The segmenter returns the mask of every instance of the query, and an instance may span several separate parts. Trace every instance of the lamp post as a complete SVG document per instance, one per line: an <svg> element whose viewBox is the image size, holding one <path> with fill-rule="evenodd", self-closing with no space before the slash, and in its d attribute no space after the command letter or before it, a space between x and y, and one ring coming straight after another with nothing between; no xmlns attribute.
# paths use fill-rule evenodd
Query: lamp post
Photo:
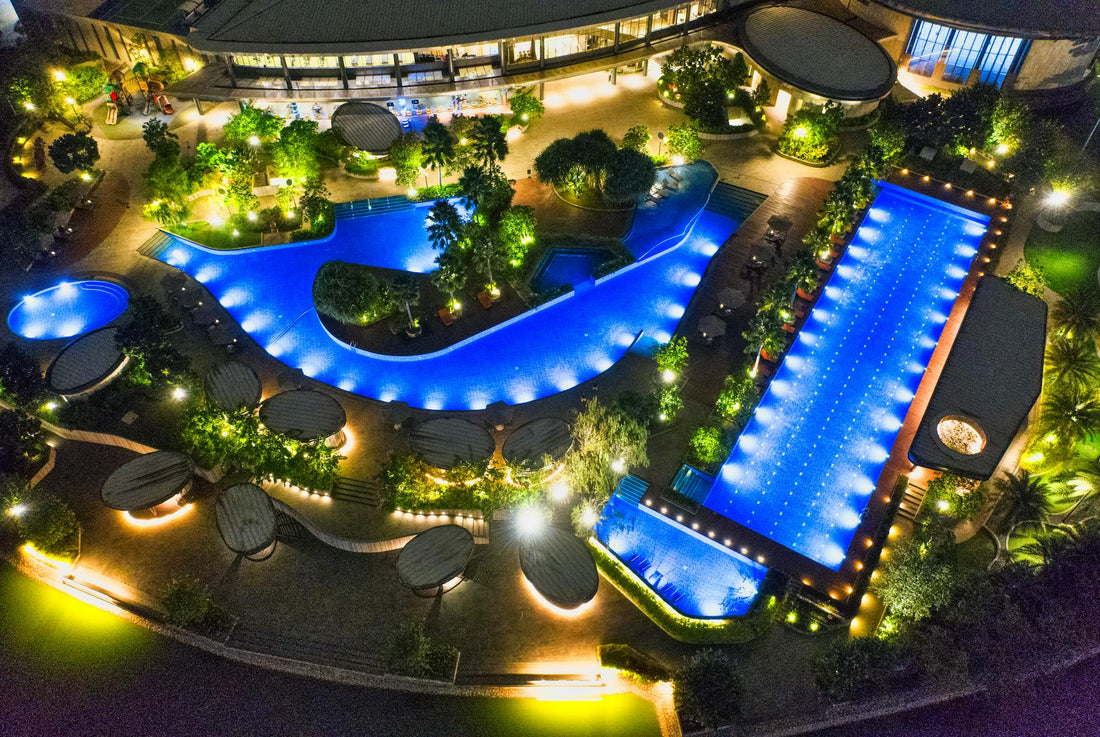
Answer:
<svg viewBox="0 0 1100 737"><path fill-rule="evenodd" d="M657 132L658 146L658 157L662 156L661 155L662 147L665 136L663 132Z"/></svg>

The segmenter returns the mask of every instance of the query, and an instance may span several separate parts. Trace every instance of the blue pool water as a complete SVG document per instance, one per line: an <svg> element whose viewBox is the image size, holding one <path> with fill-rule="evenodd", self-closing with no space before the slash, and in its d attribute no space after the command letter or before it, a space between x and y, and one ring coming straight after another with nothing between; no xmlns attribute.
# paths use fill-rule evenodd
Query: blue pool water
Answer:
<svg viewBox="0 0 1100 737"><path fill-rule="evenodd" d="M368 397L431 409L479 409L496 402L523 403L564 391L609 369L642 334L666 343L672 336L712 256L740 223L703 210L717 174L707 163L697 163L681 168L685 185L658 208L639 208L631 235L623 243L634 253L646 253L647 257L596 282L591 288L563 296L440 351L412 356L380 355L346 345L327 332L314 311L311 286L319 266L331 259L422 272L431 270L435 254L427 240L424 225L430 205L350 220L339 220L334 234L323 240L236 251L214 251L174 236L158 257L200 280L258 344L283 362L322 382Z"/></svg>
<svg viewBox="0 0 1100 737"><path fill-rule="evenodd" d="M614 494L604 509L596 528L596 537L675 609L690 617L727 617L745 615L758 592L768 569L713 540L674 522L642 505L631 503Z"/></svg>
<svg viewBox="0 0 1100 737"><path fill-rule="evenodd" d="M564 286L574 286L591 278L598 267L607 261L611 256L607 250L595 248L551 248L547 252L531 280L531 288L537 293L545 293Z"/></svg>
<svg viewBox="0 0 1100 737"><path fill-rule="evenodd" d="M88 332L108 324L125 312L128 306L129 295L126 289L117 284L103 281L89 280L85 281L64 282L23 298L9 313L7 320L9 328L15 333L25 338L39 340L69 338Z"/></svg>
<svg viewBox="0 0 1100 737"><path fill-rule="evenodd" d="M884 183L824 292L728 458L704 504L712 510L836 571L840 568L942 330L985 231L989 218Z"/></svg>

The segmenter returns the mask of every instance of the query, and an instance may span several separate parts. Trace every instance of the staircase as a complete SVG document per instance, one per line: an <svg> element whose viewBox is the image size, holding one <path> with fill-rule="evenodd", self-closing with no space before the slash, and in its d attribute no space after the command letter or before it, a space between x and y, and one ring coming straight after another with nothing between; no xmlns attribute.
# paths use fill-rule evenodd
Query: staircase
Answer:
<svg viewBox="0 0 1100 737"><path fill-rule="evenodd" d="M160 257L167 249L173 245L175 241L164 231L159 230L141 246L137 250L137 254L156 260L162 260Z"/></svg>
<svg viewBox="0 0 1100 737"><path fill-rule="evenodd" d="M720 181L712 192L706 207L706 211L730 218L740 223L746 219L767 199L766 195Z"/></svg>
<svg viewBox="0 0 1100 737"><path fill-rule="evenodd" d="M632 504L640 504L649 486L648 482L633 476L627 474L620 482L615 492L615 494L624 500Z"/></svg>
<svg viewBox="0 0 1100 737"><path fill-rule="evenodd" d="M338 477L329 495L336 500L366 505L377 508L381 503L381 498L377 482L373 480L365 481L344 477Z"/></svg>
<svg viewBox="0 0 1100 737"><path fill-rule="evenodd" d="M898 516L914 522L918 515L927 492L924 488L918 487L912 484L908 484L904 492L897 511Z"/></svg>
<svg viewBox="0 0 1100 737"><path fill-rule="evenodd" d="M413 203L406 197L401 195L359 200L349 202L337 203L334 208L336 220L349 220L387 213L408 210L413 207Z"/></svg>

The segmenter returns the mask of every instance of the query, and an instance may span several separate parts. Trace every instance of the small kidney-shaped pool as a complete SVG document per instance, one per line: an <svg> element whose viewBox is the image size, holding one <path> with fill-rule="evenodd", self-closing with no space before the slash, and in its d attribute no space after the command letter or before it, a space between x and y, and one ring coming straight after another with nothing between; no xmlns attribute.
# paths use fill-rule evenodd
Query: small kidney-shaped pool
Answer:
<svg viewBox="0 0 1100 737"><path fill-rule="evenodd" d="M23 298L9 313L7 323L13 332L27 339L42 340L74 337L109 324L127 310L129 297L128 291L120 285L106 281L88 280L73 282L64 282Z"/></svg>

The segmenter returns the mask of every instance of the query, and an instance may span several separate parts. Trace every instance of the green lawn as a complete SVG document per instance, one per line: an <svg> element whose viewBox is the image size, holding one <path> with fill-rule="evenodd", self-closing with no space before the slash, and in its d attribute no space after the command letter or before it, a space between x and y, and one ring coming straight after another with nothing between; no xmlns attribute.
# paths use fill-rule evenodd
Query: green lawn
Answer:
<svg viewBox="0 0 1100 737"><path fill-rule="evenodd" d="M254 231L239 231L239 236L232 236L232 226L223 226L219 228L215 228L202 221L191 223L185 223L170 227L170 231L202 245L221 250L231 250L261 245L261 233Z"/></svg>
<svg viewBox="0 0 1100 737"><path fill-rule="evenodd" d="M1025 247L1025 255L1029 264L1041 267L1045 270L1051 288L1062 295L1075 287L1087 286L1096 287L1098 270L1100 266L1100 212L1077 212L1070 215L1064 228L1059 233L1050 233L1034 225Z"/></svg>

